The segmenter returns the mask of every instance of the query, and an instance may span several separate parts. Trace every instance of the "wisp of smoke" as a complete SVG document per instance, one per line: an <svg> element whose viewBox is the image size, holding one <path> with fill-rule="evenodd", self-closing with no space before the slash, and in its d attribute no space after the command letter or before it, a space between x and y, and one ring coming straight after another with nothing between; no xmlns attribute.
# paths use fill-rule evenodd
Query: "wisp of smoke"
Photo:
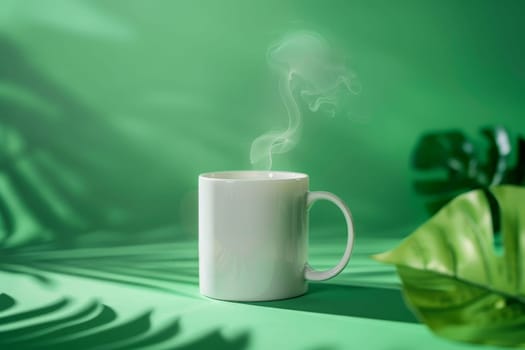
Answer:
<svg viewBox="0 0 525 350"><path fill-rule="evenodd" d="M254 168L265 169L272 169L272 155L285 153L295 147L298 142L302 121L301 109L304 106L313 112L323 111L331 116L335 115L343 100L350 94L359 94L359 85L354 75L350 72L325 39L315 32L302 31L289 34L269 48L267 56L270 67L277 72L279 79L279 92L286 109L288 120L287 129L268 132L256 138L251 145L250 160Z"/></svg>

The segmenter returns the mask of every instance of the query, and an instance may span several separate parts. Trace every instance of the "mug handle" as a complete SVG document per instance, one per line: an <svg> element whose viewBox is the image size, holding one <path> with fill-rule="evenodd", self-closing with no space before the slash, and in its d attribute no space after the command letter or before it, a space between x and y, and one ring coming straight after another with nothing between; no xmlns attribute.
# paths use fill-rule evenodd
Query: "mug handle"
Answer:
<svg viewBox="0 0 525 350"><path fill-rule="evenodd" d="M327 200L335 204L342 212L345 218L347 227L347 243L343 256L337 265L330 269L323 271L316 271L307 263L305 267L305 279L313 281L323 281L334 277L344 269L350 258L352 253L354 242L354 230L352 216L350 211L346 204L337 196L329 192L319 191L312 192L308 192L307 197L307 209L309 210L316 200Z"/></svg>

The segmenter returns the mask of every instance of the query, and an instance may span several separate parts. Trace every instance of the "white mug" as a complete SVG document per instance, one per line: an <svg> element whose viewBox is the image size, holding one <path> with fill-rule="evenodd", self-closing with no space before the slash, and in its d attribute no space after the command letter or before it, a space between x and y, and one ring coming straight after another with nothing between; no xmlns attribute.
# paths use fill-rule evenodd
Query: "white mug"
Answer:
<svg viewBox="0 0 525 350"><path fill-rule="evenodd" d="M201 174L199 178L199 281L201 294L216 299L235 301L259 301L283 299L301 295L307 292L307 280L320 281L334 277L344 269L351 256L354 239L353 224L350 211L343 201L333 194L326 192L308 192L309 179L306 174L290 172L270 171L232 171ZM316 271L307 264L308 249L308 228L307 211L316 200L329 200L338 206L343 213L346 220L348 237L345 251L342 258L336 266L326 271Z"/></svg>

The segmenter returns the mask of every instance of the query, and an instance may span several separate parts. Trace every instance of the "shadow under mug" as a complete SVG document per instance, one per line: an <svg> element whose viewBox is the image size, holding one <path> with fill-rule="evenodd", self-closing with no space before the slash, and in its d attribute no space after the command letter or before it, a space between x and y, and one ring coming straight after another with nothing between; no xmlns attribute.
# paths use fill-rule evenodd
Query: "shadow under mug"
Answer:
<svg viewBox="0 0 525 350"><path fill-rule="evenodd" d="M199 178L199 282L201 295L217 299L235 301L260 301L290 298L304 294L307 290L307 280L320 281L334 277L344 269L351 256L354 239L354 231L350 210L340 198L329 192L308 192L308 175L300 173L275 171L232 171L201 174ZM316 200L329 200L340 208L346 220L348 237L345 251L342 258L336 266L326 271L317 271L308 266L308 210Z"/></svg>

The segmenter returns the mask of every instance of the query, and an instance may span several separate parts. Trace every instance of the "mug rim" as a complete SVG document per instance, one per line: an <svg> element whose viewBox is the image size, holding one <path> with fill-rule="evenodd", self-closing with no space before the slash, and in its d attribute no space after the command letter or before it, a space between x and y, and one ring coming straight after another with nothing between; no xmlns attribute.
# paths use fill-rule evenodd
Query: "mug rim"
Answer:
<svg viewBox="0 0 525 350"><path fill-rule="evenodd" d="M271 182L278 181L291 181L306 180L308 179L308 175L304 173L288 171L258 170L234 170L230 171L220 171L203 173L199 175L199 179L213 181L242 182L256 182L267 181Z"/></svg>

